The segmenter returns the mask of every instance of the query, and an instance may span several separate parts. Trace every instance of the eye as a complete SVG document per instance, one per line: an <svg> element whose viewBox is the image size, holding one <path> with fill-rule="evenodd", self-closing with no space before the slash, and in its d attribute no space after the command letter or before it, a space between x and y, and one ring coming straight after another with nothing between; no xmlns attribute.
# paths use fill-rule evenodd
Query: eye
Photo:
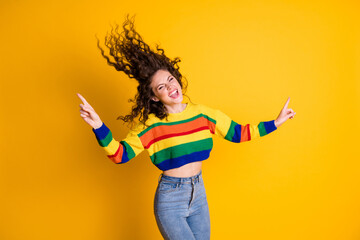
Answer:
<svg viewBox="0 0 360 240"><path fill-rule="evenodd" d="M172 81L174 79L172 78L168 81Z"/></svg>
<svg viewBox="0 0 360 240"><path fill-rule="evenodd" d="M163 88L161 87L160 86L158 90L161 90Z"/></svg>

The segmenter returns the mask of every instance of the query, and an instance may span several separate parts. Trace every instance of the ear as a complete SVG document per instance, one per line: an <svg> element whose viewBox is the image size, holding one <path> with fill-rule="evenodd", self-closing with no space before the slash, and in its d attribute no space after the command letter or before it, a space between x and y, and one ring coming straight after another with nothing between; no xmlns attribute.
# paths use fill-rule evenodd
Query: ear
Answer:
<svg viewBox="0 0 360 240"><path fill-rule="evenodd" d="M150 99L156 102L160 101L159 100L156 96L154 97L153 97Z"/></svg>

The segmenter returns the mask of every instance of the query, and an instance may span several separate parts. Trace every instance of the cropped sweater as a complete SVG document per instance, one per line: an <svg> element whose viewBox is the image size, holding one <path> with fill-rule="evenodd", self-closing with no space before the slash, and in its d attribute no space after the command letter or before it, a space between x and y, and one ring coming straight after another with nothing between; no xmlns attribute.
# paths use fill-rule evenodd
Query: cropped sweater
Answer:
<svg viewBox="0 0 360 240"><path fill-rule="evenodd" d="M212 136L216 135L222 138L235 143L239 143L252 140L266 135L277 129L274 123L275 120L261 122L256 125L248 124L242 125L237 123L224 113L222 111L208 107L204 105L187 102L186 109L179 113L170 113L167 120L157 118L152 112L146 122L149 127L139 123L129 131L126 137L120 142L113 138L112 134L109 128L103 123L101 127L96 129L92 129L100 146L105 150L107 157L117 164L126 163L146 149L153 164L162 171L177 168L189 163L208 159L213 146L213 141Z"/></svg>

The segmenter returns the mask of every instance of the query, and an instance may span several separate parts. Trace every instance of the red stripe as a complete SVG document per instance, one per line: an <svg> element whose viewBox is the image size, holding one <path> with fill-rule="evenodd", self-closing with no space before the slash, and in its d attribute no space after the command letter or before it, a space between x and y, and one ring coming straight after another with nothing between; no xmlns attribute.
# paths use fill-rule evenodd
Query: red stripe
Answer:
<svg viewBox="0 0 360 240"><path fill-rule="evenodd" d="M115 154L111 155L108 155L109 158L115 163L120 163L122 161L123 149L122 144L120 143L118 148Z"/></svg>

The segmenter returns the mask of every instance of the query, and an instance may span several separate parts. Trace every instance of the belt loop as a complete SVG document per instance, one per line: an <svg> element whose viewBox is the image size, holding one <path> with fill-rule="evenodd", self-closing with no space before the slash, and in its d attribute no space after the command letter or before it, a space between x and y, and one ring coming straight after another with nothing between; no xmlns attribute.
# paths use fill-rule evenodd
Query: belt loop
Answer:
<svg viewBox="0 0 360 240"><path fill-rule="evenodd" d="M163 173L161 173L158 179L158 183L159 183L162 177Z"/></svg>

